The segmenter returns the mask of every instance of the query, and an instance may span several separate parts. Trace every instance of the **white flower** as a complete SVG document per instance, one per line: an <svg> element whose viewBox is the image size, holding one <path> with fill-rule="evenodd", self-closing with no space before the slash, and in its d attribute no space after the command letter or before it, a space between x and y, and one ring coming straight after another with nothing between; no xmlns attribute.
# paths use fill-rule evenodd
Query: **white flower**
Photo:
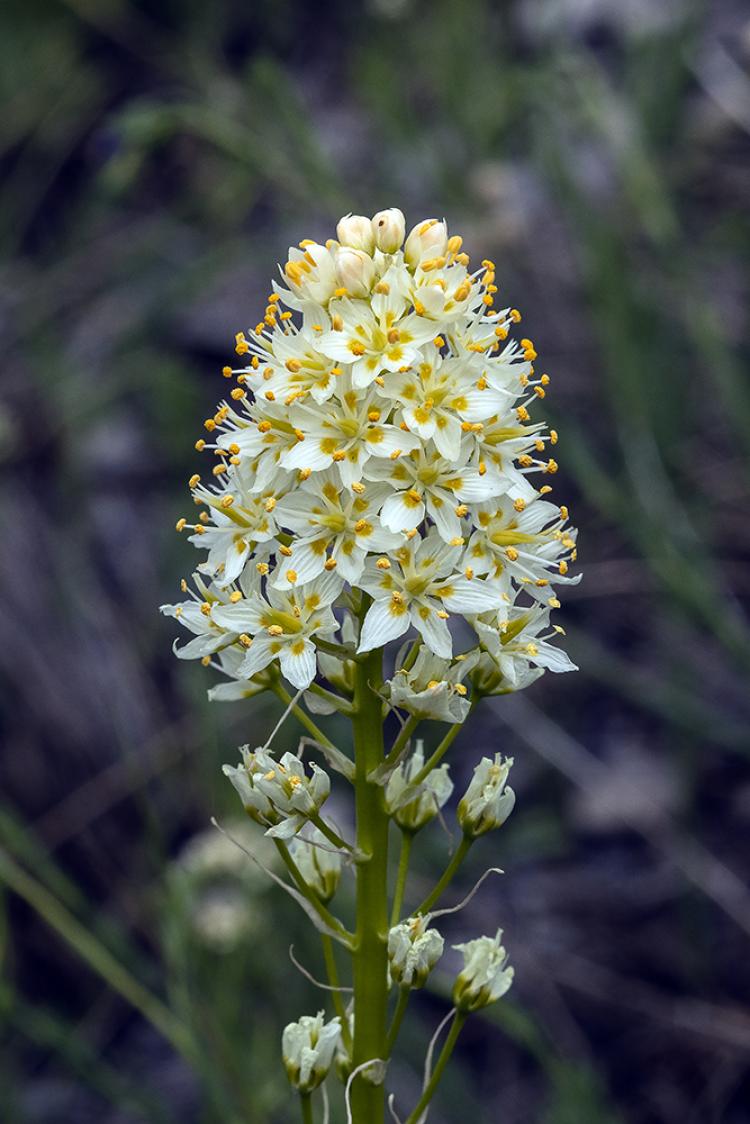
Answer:
<svg viewBox="0 0 750 1124"><path fill-rule="evenodd" d="M403 536L384 529L378 513L390 491L386 485L370 484L355 492L342 488L337 471L330 469L315 474L298 490L282 498L275 509L276 517L295 534L294 544L275 572L273 584L283 589L289 585L289 570L295 574L295 581L306 582L321 574L325 568L335 569L339 576L354 585L360 579L368 551L389 551L403 543Z"/></svg>
<svg viewBox="0 0 750 1124"><path fill-rule="evenodd" d="M448 775L448 766L444 764L432 770L418 786L412 785L412 778L416 778L424 764L423 742L418 740L414 752L391 773L385 788L385 807L397 824L406 831L415 832L432 820L450 797L454 786Z"/></svg>
<svg viewBox="0 0 750 1124"><path fill-rule="evenodd" d="M507 953L500 943L503 931L499 929L494 939L486 936L452 947L463 953L464 965L454 984L452 1000L459 1011L472 1012L488 1005L505 995L511 986L514 975L513 967L507 966Z"/></svg>
<svg viewBox="0 0 750 1124"><path fill-rule="evenodd" d="M313 890L322 903L326 903L332 899L338 886L342 868L341 852L335 850L319 829L313 826L308 826L290 842L290 852L307 885Z"/></svg>
<svg viewBox="0 0 750 1124"><path fill-rule="evenodd" d="M267 586L265 597L257 593L214 610L214 618L220 626L251 636L251 640L240 671L249 679L278 658L282 674L299 690L309 686L316 674L314 636L331 636L339 627L330 607L340 591L343 583L334 573L325 573L308 583L278 591L272 584Z"/></svg>
<svg viewBox="0 0 750 1124"><path fill-rule="evenodd" d="M454 662L441 659L423 646L410 670L399 668L391 679L384 684L384 693L391 705L422 719L431 719L453 724L463 722L467 717L470 707L467 689L462 681L477 665L481 654L476 650L456 658Z"/></svg>
<svg viewBox="0 0 750 1124"><path fill-rule="evenodd" d="M458 821L465 835L473 839L502 825L507 819L513 809L515 802L515 792L506 784L513 758L503 758L500 753L495 753L494 760L484 756L476 767L466 792L459 803L457 811Z"/></svg>
<svg viewBox="0 0 750 1124"><path fill-rule="evenodd" d="M470 580L456 573L455 566L461 554L461 547L444 544L438 534L433 531L424 539L415 538L395 552L393 564L386 558L376 563L368 562L359 584L373 597L374 603L369 609L363 625L358 651L369 651L403 635L412 623L433 653L447 659L452 656L452 638L446 622L450 612L470 614L501 602L501 596L488 585L479 579Z"/></svg>
<svg viewBox="0 0 750 1124"><path fill-rule="evenodd" d="M508 687L516 690L530 665L559 673L578 670L565 652L549 643L550 639L557 634L557 626L544 635L539 635L549 624L549 609L536 605L529 609L513 606L509 612L502 611L498 614L486 614L472 622L485 651L494 660Z"/></svg>
<svg viewBox="0 0 750 1124"><path fill-rule="evenodd" d="M486 259L477 268L443 221L428 218L415 224L405 241L405 216L393 207L373 216L345 215L325 244L305 239L291 250L255 326L236 334L237 367L224 367L228 390L196 444L212 464L189 482L198 518L177 521L204 554L198 597L163 610L182 620L194 636L177 654L215 666L231 680L211 692L215 698L242 698L271 685L280 672L297 688L307 689L319 670L346 691L352 671L328 650L339 619L358 605L368 606L360 633L344 641L366 652L417 629L427 654L451 660L451 615L466 617L478 633L472 674L484 694L518 690L544 670L572 670L568 657L549 643L548 612L560 606L553 589L572 583L577 539L566 509L546 499L557 464L550 452L558 436L533 416L551 381L536 369L537 353L531 340L517 337L519 311L496 307L495 265ZM460 674L447 669L424 676L395 674L386 691L402 709L459 721L466 709Z"/></svg>
<svg viewBox="0 0 750 1124"><path fill-rule="evenodd" d="M237 768L225 764L222 769L239 794L246 812L255 821L268 828L266 834L281 839L291 838L310 817L317 814L330 793L330 777L314 763L310 765L310 777L306 773L303 761L291 753L285 753L278 762L263 747L251 752L247 745L241 748L243 761Z"/></svg>
<svg viewBox="0 0 750 1124"><path fill-rule="evenodd" d="M390 975L393 982L400 986L414 989L423 987L430 973L443 953L444 941L440 933L434 928L428 928L430 914L411 917L391 928L388 937L388 954Z"/></svg>
<svg viewBox="0 0 750 1124"><path fill-rule="evenodd" d="M329 1072L341 1036L340 1019L335 1017L326 1023L324 1011L320 1011L316 1016L302 1016L298 1022L287 1024L282 1035L282 1057L289 1081L301 1093L309 1093L320 1085Z"/></svg>

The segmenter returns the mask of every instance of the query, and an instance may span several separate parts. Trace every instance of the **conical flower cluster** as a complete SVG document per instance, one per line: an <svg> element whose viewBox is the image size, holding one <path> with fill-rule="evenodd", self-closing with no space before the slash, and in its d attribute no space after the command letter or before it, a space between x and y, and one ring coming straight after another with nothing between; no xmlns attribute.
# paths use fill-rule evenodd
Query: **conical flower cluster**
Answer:
<svg viewBox="0 0 750 1124"><path fill-rule="evenodd" d="M177 654L212 664L238 683L218 697L236 697L264 684L278 670L297 689L307 688L318 672L321 648L329 660L345 616L353 650L369 651L414 630L441 665L429 689L446 680L454 691L452 617L464 617L474 629L481 657L470 673L486 692L518 689L546 670L571 670L567 656L548 641L556 635L548 616L559 604L554 588L569 582L568 563L575 558L575 531L568 526L568 510L547 499L557 465L550 452L558 437L531 416L550 380L536 369L532 340L510 338L521 317L513 307L496 308L497 284L492 261L473 269L460 239L437 220L420 221L405 239L404 216L393 208L370 219L349 215L339 222L336 237L323 245L307 240L291 251L258 325L235 339L240 366L223 370L236 383L206 425L197 446L213 463L189 482L199 518L190 526L191 542L208 554L198 567L195 593L184 603L163 607L195 635Z"/></svg>

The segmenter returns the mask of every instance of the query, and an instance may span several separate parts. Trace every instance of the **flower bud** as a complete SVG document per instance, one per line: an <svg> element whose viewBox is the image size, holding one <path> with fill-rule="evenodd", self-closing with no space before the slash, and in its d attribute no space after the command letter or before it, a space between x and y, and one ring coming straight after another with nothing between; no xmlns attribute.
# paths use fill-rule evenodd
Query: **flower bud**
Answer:
<svg viewBox="0 0 750 1124"><path fill-rule="evenodd" d="M243 763L236 768L224 764L223 771L240 795L246 812L254 820L267 828L267 834L282 839L293 837L311 815L317 814L330 792L330 777L314 763L310 765L310 777L306 772L303 760L287 752L278 762L262 747L251 753L246 745L242 749Z"/></svg>
<svg viewBox="0 0 750 1124"><path fill-rule="evenodd" d="M403 213L397 208L392 208L379 212L372 218L372 228L377 248L386 253L395 253L403 243L405 231L405 219Z"/></svg>
<svg viewBox="0 0 750 1124"><path fill-rule="evenodd" d="M363 251L368 254L372 253L375 247L375 239L371 220L364 216L348 214L337 223L337 238L342 246Z"/></svg>
<svg viewBox="0 0 750 1124"><path fill-rule="evenodd" d="M501 998L510 989L514 976L514 969L507 966L507 953L500 943L503 930L498 930L495 938L482 937L466 943L452 946L463 953L464 965L454 984L453 991L453 1002L458 1010L466 1013L478 1010Z"/></svg>
<svg viewBox="0 0 750 1124"><path fill-rule="evenodd" d="M442 954L444 946L444 939L436 929L427 927L430 915L417 915L391 928L388 937L388 955L391 979L399 986L416 989L423 987L430 973Z"/></svg>
<svg viewBox="0 0 750 1124"><path fill-rule="evenodd" d="M299 834L290 844L290 850L293 858L306 883L324 904L332 899L337 889L342 869L341 855L317 828L311 826L305 829L305 835Z"/></svg>
<svg viewBox="0 0 750 1124"><path fill-rule="evenodd" d="M416 777L424 765L424 755L421 739L411 756L394 770L388 780L385 791L385 801L386 809L400 827L407 831L415 832L431 821L450 797L454 786L448 775L448 766L444 765L432 770L420 785L414 786L410 779Z"/></svg>
<svg viewBox="0 0 750 1124"><path fill-rule="evenodd" d="M316 1016L303 1016L298 1022L288 1024L282 1033L282 1057L289 1081L301 1093L309 1093L319 1086L329 1072L340 1036L340 1019L335 1017L325 1024L324 1012L320 1011Z"/></svg>
<svg viewBox="0 0 750 1124"><path fill-rule="evenodd" d="M507 819L515 805L515 794L512 788L505 786L513 761L512 757L504 759L498 752L492 760L484 756L476 767L471 781L458 806L457 817L465 835L474 838L502 825Z"/></svg>
<svg viewBox="0 0 750 1124"><path fill-rule="evenodd" d="M445 253L447 244L447 227L445 222L434 219L420 221L410 232L406 240L404 248L404 256L408 265L415 267L424 259L441 257Z"/></svg>
<svg viewBox="0 0 750 1124"><path fill-rule="evenodd" d="M375 268L371 257L362 250L342 246L336 253L335 258L337 281L346 288L350 296L361 298L369 296L375 275Z"/></svg>

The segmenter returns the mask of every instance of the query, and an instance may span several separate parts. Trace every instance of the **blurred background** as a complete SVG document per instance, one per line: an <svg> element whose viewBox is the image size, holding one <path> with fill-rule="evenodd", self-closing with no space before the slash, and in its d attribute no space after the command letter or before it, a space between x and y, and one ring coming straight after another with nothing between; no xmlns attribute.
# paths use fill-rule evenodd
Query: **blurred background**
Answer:
<svg viewBox="0 0 750 1124"><path fill-rule="evenodd" d="M256 322L274 266L301 237L327 238L340 214L398 205L412 222L443 215L473 255L495 259L503 302L517 306L552 379L547 415L561 432L555 492L581 528L582 585L568 590L560 617L579 675L544 678L526 693L487 704L451 754L459 793L478 748L514 754L518 808L504 830L477 846L455 895L496 862L508 873L484 887L447 936L504 928L517 979L508 1001L473 1019L432 1113L435 1124L648 1124L743 1124L749 1120L750 629L742 606L750 591L748 308L750 157L750 14L740 0L515 0L373 0L360 4L295 0L5 0L0 15L0 239L2 609L0 655L0 1118L9 1124L274 1124L296 1118L278 1055L282 1025L325 1002L289 963L287 944L314 975L323 974L318 946L293 906L209 825L211 816L247 835L220 767L279 714L272 702L206 703L212 673L172 658L173 623L157 615L197 556L172 529L185 506L202 419L213 410L236 331ZM415 1102L425 1045L443 1013L453 960L416 1005L391 1081L401 1110ZM432 879L445 846L437 827L419 843L412 893Z"/></svg>

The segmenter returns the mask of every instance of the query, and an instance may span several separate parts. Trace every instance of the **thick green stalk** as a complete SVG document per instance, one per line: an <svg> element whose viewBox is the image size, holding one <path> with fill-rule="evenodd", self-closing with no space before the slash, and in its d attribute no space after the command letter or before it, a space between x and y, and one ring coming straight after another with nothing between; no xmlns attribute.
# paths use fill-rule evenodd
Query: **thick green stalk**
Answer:
<svg viewBox="0 0 750 1124"><path fill-rule="evenodd" d="M393 928L400 920L408 873L413 837L413 833L402 829L400 857L393 899L390 923Z"/></svg>
<svg viewBox="0 0 750 1124"><path fill-rule="evenodd" d="M356 847L362 858L357 862L356 935L353 957L354 1019L353 1067L374 1059L385 1059L387 1054L387 940L389 927L387 884L388 836L389 820L383 807L381 787L367 780L368 774L383 761L383 733L380 698L377 693L382 677L382 651L372 651L356 667L353 727L355 758ZM383 1124L385 1111L385 1091L383 1085L373 1085L363 1076L357 1076L352 1083L351 1105L354 1124Z"/></svg>
<svg viewBox="0 0 750 1124"><path fill-rule="evenodd" d="M452 880L465 858L474 840L467 836L463 836L461 842L440 879L432 891L414 913L421 914L428 912L439 899Z"/></svg>
<svg viewBox="0 0 750 1124"><path fill-rule="evenodd" d="M312 1098L310 1093L302 1093L300 1096L300 1101L303 1124L313 1124L314 1119L312 1105Z"/></svg>

